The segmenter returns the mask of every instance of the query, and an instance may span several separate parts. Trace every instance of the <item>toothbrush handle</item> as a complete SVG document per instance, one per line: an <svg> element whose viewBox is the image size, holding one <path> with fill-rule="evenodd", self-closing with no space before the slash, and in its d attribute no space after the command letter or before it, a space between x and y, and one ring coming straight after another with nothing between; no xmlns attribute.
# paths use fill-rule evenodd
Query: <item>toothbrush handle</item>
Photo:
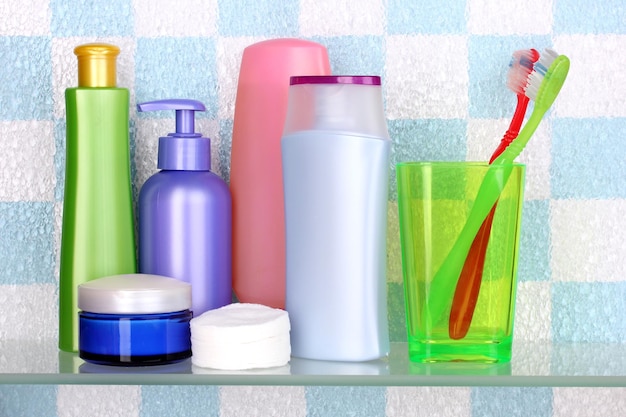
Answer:
<svg viewBox="0 0 626 417"><path fill-rule="evenodd" d="M469 330L479 295L483 272L486 253L490 236L492 223L497 205L494 205L482 225L473 242L458 280L454 296L450 313L449 326L449 338L457 340L464 338Z"/></svg>
<svg viewBox="0 0 626 417"><path fill-rule="evenodd" d="M511 143L518 135L525 115L528 104L530 99L525 94L517 94L517 105L508 130L507 130L500 143L492 155L489 162L491 164Z"/></svg>
<svg viewBox="0 0 626 417"><path fill-rule="evenodd" d="M453 246L442 264L430 282L429 299L423 306L422 314L430 323L434 324L444 317L445 311L450 307L457 282L475 236L494 205L507 182L513 169L511 164L493 164L488 169L483 179L466 222Z"/></svg>
<svg viewBox="0 0 626 417"><path fill-rule="evenodd" d="M541 107L536 103L533 111L530 117L520 132L516 140L512 141L510 145L493 161L493 164L501 164L512 163L515 158L520 154L536 130L543 117L549 108L545 106Z"/></svg>
<svg viewBox="0 0 626 417"><path fill-rule="evenodd" d="M486 254L497 202L492 208L473 241L457 283L450 313L449 326L449 337L456 340L464 338L469 330L480 290ZM501 154L518 135L530 99L523 94L518 94L515 112L510 124L509 128L491 157L490 164Z"/></svg>

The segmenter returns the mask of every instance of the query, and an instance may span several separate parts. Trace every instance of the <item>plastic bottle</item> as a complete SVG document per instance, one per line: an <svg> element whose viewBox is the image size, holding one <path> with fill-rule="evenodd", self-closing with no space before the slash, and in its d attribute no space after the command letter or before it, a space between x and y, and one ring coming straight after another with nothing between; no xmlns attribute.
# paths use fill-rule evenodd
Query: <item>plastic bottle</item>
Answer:
<svg viewBox="0 0 626 417"><path fill-rule="evenodd" d="M295 39L273 39L251 45L244 50L239 75L234 117L230 180L233 203L233 284L235 293L241 302L262 304L275 308L284 308L285 298L285 259L284 206L280 141L285 120L290 75L319 75L330 74L330 65L325 47L313 42Z"/></svg>
<svg viewBox="0 0 626 417"><path fill-rule="evenodd" d="M73 50L78 59L78 87L67 89L65 93L67 129L65 180L60 261L59 326L59 349L73 353L78 350L78 320L77 289L79 284L105 276L136 272L136 260L129 160L129 93L126 88L116 88L116 59L120 51L117 46L95 43L78 46Z"/></svg>
<svg viewBox="0 0 626 417"><path fill-rule="evenodd" d="M317 360L362 361L377 359L389 353L386 293L386 230L390 142L383 110L380 76L327 76L323 77L291 77L289 104L282 144L286 226L286 305L292 324L291 339L293 356Z"/></svg>
<svg viewBox="0 0 626 417"><path fill-rule="evenodd" d="M141 188L138 205L139 233L139 269L141 273L167 276L187 282L192 285L192 310L195 316L230 303L232 299L232 231L230 190L224 180L210 170L211 166L210 139L195 132L194 111L205 111L205 106L200 102L193 100L172 99L142 103L137 106L139 111L176 110L176 132L159 138L158 163L159 172L150 177Z"/></svg>

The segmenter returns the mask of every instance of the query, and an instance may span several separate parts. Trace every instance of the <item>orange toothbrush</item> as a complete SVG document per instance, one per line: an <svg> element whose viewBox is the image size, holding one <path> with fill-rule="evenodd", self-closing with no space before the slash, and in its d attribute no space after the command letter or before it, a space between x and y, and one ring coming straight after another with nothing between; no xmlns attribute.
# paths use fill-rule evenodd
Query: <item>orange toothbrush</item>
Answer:
<svg viewBox="0 0 626 417"><path fill-rule="evenodd" d="M449 336L453 339L461 339L465 337L469 329L477 301L482 278L484 263L496 205L494 205L482 224L471 246L456 287L449 318ZM528 79L534 67L534 63L539 59L539 53L534 49L516 51L513 55L508 75L507 86L517 94L517 105L509 128L489 161L490 165L499 156L518 135L529 101L525 91Z"/></svg>

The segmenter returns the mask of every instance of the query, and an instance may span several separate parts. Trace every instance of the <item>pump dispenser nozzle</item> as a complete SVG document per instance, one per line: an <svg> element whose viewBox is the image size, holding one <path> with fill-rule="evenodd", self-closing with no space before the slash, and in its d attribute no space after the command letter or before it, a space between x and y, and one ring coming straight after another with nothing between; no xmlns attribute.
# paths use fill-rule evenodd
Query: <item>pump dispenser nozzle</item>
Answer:
<svg viewBox="0 0 626 417"><path fill-rule="evenodd" d="M195 111L206 111L204 104L198 100L180 99L167 99L147 102L138 104L137 108L139 112L170 110L176 110L176 132L167 134L169 136L159 138L158 169L169 170L200 171L209 171L211 166L210 155L210 139L205 137L200 133L195 133Z"/></svg>

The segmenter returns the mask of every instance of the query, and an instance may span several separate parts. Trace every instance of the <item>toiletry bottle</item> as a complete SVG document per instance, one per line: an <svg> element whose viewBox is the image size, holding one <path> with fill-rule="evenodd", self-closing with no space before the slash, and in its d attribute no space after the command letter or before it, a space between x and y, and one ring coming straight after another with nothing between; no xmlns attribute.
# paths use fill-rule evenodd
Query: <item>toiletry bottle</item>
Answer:
<svg viewBox="0 0 626 417"><path fill-rule="evenodd" d="M78 321L77 288L79 284L104 276L136 272L136 260L129 160L129 90L116 87L116 59L120 51L118 47L106 44L86 44L74 48L78 59L78 87L67 89L65 93L66 107L66 159L61 251L60 255L59 346L62 351L74 352L78 350Z"/></svg>
<svg viewBox="0 0 626 417"><path fill-rule="evenodd" d="M286 306L292 325L291 338L293 356L317 360L362 361L377 359L389 353L386 293L386 236L390 142L383 110L380 76L303 76L291 78L288 109L282 143L286 230Z"/></svg>
<svg viewBox="0 0 626 417"><path fill-rule="evenodd" d="M230 303L232 299L232 257L231 197L229 189L224 180L210 170L211 164L210 139L195 131L194 115L196 111L205 111L205 106L196 100L171 99L142 103L137 106L139 111L176 110L176 132L159 138L158 153L158 172L149 178L141 188L138 205L139 259L139 269L141 273L160 275L175 278L192 284L192 310L195 316Z"/></svg>
<svg viewBox="0 0 626 417"><path fill-rule="evenodd" d="M233 284L235 293L240 302L262 304L275 308L284 308L285 296L285 258L284 207L280 142L285 119L290 75L319 75L330 74L330 65L326 48L318 43L296 39L273 39L253 44L244 49L239 74L233 125L230 182L233 201Z"/></svg>

